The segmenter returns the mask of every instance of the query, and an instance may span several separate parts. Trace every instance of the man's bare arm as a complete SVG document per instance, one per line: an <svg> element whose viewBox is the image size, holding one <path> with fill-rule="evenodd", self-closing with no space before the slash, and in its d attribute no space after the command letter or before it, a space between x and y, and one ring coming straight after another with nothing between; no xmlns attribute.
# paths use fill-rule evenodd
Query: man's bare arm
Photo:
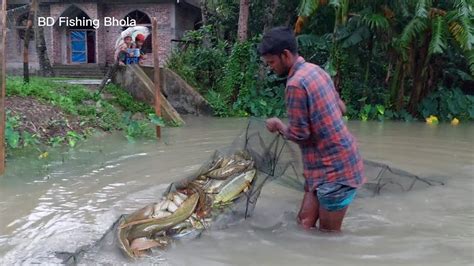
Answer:
<svg viewBox="0 0 474 266"><path fill-rule="evenodd" d="M345 103L340 99L338 100L338 104L342 114L344 115L346 112L347 111Z"/></svg>

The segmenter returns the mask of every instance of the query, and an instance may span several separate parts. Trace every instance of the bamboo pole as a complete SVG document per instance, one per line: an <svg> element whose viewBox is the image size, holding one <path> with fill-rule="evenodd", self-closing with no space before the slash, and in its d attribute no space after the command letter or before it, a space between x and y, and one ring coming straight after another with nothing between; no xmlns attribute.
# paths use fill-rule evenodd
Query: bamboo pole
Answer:
<svg viewBox="0 0 474 266"><path fill-rule="evenodd" d="M160 75L159 52L158 54L159 48L158 29L158 25L157 18L153 16L152 21L152 48L153 52L154 72L154 81L155 91L154 96L155 114L159 117L161 117L161 102L159 97L161 93ZM156 132L157 138L161 138L161 127L157 125L156 128Z"/></svg>
<svg viewBox="0 0 474 266"><path fill-rule="evenodd" d="M7 0L2 0L2 4L0 14L0 91L1 89L0 96L0 175L3 175L5 171L5 125L6 121L5 112L5 89L6 79L5 49L6 31L7 26L6 19Z"/></svg>

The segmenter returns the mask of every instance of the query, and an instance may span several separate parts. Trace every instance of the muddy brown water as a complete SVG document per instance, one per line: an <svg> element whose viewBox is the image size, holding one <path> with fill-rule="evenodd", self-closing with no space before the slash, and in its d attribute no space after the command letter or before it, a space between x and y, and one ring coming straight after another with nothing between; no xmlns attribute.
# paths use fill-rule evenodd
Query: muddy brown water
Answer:
<svg viewBox="0 0 474 266"><path fill-rule="evenodd" d="M457 127L446 125L431 126L421 123L385 122L349 122L350 129L357 136L363 157L385 163L424 176L444 176L445 185L415 191L383 194L376 197L358 197L350 207L344 225L344 232L339 235L330 235L299 229L294 220L302 196L301 192L273 183L264 187L253 216L249 220L237 222L225 229L206 232L201 238L177 244L167 252L155 257L142 260L138 264L191 265L313 265L317 264L354 265L470 265L474 264L474 181L474 124L462 124ZM7 162L8 171L0 180L0 265L62 263L54 254L58 251L72 252L97 240L122 213L129 213L158 198L168 183L193 173L218 148L228 145L246 125L247 119L220 119L187 117L187 127L163 129L163 142L143 141L128 143L121 135L105 135L94 137L73 150L53 153L46 161L39 161L35 152L24 153ZM114 252L91 253L84 257L83 264L128 264L119 252Z"/></svg>

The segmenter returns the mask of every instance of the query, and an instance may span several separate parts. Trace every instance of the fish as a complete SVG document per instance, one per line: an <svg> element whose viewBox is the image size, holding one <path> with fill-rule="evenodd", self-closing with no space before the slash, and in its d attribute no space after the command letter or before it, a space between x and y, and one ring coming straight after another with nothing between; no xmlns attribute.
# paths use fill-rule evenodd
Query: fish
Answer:
<svg viewBox="0 0 474 266"><path fill-rule="evenodd" d="M158 247L163 248L175 240L187 240L196 238L213 223L222 208L234 203L237 198L250 188L257 173L252 156L247 151L240 151L229 156L215 155L213 161L202 168L194 177L178 182L179 189L172 185L165 193L158 203L150 204L126 217L119 224L118 232L120 249L130 258L136 258L147 254L150 249Z"/></svg>
<svg viewBox="0 0 474 266"><path fill-rule="evenodd" d="M159 219L149 219L144 223L137 225L133 226L129 234L129 239L133 239L143 237L150 237L156 233L163 230L173 227L173 226L182 222L192 215L196 207L199 200L199 193L194 193L172 214L166 217Z"/></svg>
<svg viewBox="0 0 474 266"><path fill-rule="evenodd" d="M130 247L132 251L133 251L135 255L137 251L147 250L158 246L161 246L160 242L156 241L156 240L143 237L141 238L137 238L132 241Z"/></svg>
<svg viewBox="0 0 474 266"><path fill-rule="evenodd" d="M166 217L172 214L173 213L163 210L159 210L159 211L154 213L151 218L153 218L157 219Z"/></svg>
<svg viewBox="0 0 474 266"><path fill-rule="evenodd" d="M234 156L235 156L236 160L240 161L247 160L251 160L251 157L249 152L245 150L241 150L241 151L236 152Z"/></svg>
<svg viewBox="0 0 474 266"><path fill-rule="evenodd" d="M118 240L120 250L128 257L131 258L135 258L135 254L133 250L131 249L129 239L128 241L128 236L130 231L130 227L121 228L121 225L125 223L125 219L122 219L122 220L119 224L117 232Z"/></svg>
<svg viewBox="0 0 474 266"><path fill-rule="evenodd" d="M223 163L225 159L224 157L220 157L214 162L213 162L211 167L204 173L204 175L218 168L222 167L222 163Z"/></svg>
<svg viewBox="0 0 474 266"><path fill-rule="evenodd" d="M186 240L193 239L199 237L201 233L205 230L205 228L201 220L201 219L198 218L196 214L194 214L191 216L183 222L166 231L166 235L170 235L172 239Z"/></svg>
<svg viewBox="0 0 474 266"><path fill-rule="evenodd" d="M167 204L166 200L164 200L160 201L161 202L155 204L154 207L154 213L156 213L160 211L165 211L167 208L166 204ZM137 220L136 218L135 220Z"/></svg>
<svg viewBox="0 0 474 266"><path fill-rule="evenodd" d="M214 200L214 204L219 203L224 203L228 202L232 200L236 197L246 188L250 185L256 174L256 170L252 169L241 174L237 176L227 183L215 197Z"/></svg>
<svg viewBox="0 0 474 266"><path fill-rule="evenodd" d="M174 239L185 240L194 239L200 236L204 229L199 229L191 227L192 228L186 228L182 230L177 233L172 235L173 240Z"/></svg>
<svg viewBox="0 0 474 266"><path fill-rule="evenodd" d="M183 203L186 198L183 198L177 194L173 195L173 202L177 205L175 206L179 206Z"/></svg>
<svg viewBox="0 0 474 266"><path fill-rule="evenodd" d="M218 193L221 189L221 187L227 182L224 180L211 180L204 188L205 193L210 194L214 194Z"/></svg>
<svg viewBox="0 0 474 266"><path fill-rule="evenodd" d="M155 211L155 207L157 203L151 203L153 204L149 204L142 208L125 217L124 222L124 224L134 221L139 220L146 219L151 217Z"/></svg>
<svg viewBox="0 0 474 266"><path fill-rule="evenodd" d="M167 209L169 212L173 213L178 209L178 205L174 202L173 201L169 201L169 203Z"/></svg>
<svg viewBox="0 0 474 266"><path fill-rule="evenodd" d="M224 167L222 168L216 169L208 173L207 176L208 177L212 179L224 180L232 175L240 172L246 169L251 163L252 162L246 161L242 162L240 162L236 164L232 164Z"/></svg>

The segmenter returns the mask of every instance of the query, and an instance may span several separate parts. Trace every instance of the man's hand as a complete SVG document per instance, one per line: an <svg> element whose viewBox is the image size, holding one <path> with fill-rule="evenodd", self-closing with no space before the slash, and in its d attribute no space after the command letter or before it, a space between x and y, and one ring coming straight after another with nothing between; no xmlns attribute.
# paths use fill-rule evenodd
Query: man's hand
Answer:
<svg viewBox="0 0 474 266"><path fill-rule="evenodd" d="M280 133L284 135L284 134L286 130L286 125L278 118L270 118L266 120L266 126L269 131L273 133L278 131Z"/></svg>
<svg viewBox="0 0 474 266"><path fill-rule="evenodd" d="M280 122L281 124L281 120L277 118L270 118L266 120L266 124L267 130L273 133L277 131L278 131Z"/></svg>

